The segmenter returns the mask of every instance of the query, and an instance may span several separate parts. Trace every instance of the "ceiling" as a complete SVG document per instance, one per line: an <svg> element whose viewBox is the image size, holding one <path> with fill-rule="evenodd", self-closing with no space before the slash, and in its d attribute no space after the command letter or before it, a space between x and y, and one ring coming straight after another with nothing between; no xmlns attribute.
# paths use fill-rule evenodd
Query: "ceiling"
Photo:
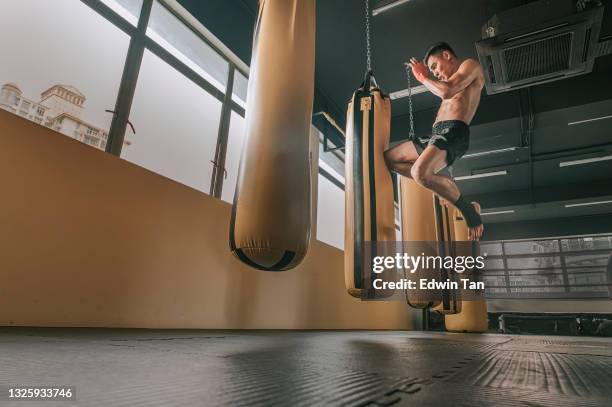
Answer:
<svg viewBox="0 0 612 407"><path fill-rule="evenodd" d="M464 194L480 201L485 211L493 212L515 210L511 213L486 216L486 223L513 222L565 218L590 215L584 219L595 222L603 216L612 217L612 204L565 207L570 204L612 200L612 160L588 164L560 167L561 162L612 154L612 118L572 125L567 123L612 115L612 54L597 58L592 73L528 88L489 96L484 90L479 109L472 123L470 154L513 147L511 151L462 159L455 166L455 176L505 170L508 175L457 181ZM446 41L452 45L460 58L476 57L475 42L481 39L480 26L496 12L524 4L526 0L412 0L407 3L371 18L373 67L379 85L387 94L407 87L402 64L412 56L421 57L432 42ZM362 79L365 71L365 43L364 0L318 0L317 5L316 85L317 95L315 110L327 110L343 126L347 101ZM258 5L257 0L178 0L182 5L248 64L250 60L252 34ZM428 134L440 101L429 92L413 96L417 134ZM404 98L392 102L392 143L406 139L408 132L408 100ZM530 104L534 115L533 130L530 140L521 131L521 104L524 108ZM606 7L600 37L612 36L612 0L602 0ZM390 1L371 0L371 7L375 8Z"/></svg>

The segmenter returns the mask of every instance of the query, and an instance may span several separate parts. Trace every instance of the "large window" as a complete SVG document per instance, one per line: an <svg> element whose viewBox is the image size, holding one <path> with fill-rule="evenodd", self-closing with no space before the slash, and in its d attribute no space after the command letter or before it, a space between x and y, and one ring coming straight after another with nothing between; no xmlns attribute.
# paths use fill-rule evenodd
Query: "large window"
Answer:
<svg viewBox="0 0 612 407"><path fill-rule="evenodd" d="M331 181L328 177L337 178L336 174L332 175L333 171L329 166L327 166L320 160L320 168L327 172L328 178L319 172L318 179L317 226L317 240L324 242L340 249L344 249L344 233L345 221L344 217L345 207L344 209L345 201L344 190L340 188L337 184Z"/></svg>
<svg viewBox="0 0 612 407"><path fill-rule="evenodd" d="M167 177L204 192L209 193L216 144L222 103L182 75L150 52L146 50L142 63L131 114L131 120L136 130L136 134L126 136L130 145L123 148L121 157Z"/></svg>
<svg viewBox="0 0 612 407"><path fill-rule="evenodd" d="M222 105L231 71L234 75L230 134L228 183L223 196L233 195L243 134L247 78L236 69L236 63L244 70L244 64L232 56L225 55L211 44L215 42L203 28L189 25L186 11L174 3L170 6L162 0L57 0L51 1L29 0L3 0L0 4L0 49L4 50L0 69L0 108L50 128L98 149L109 151L141 166L206 193L211 192L214 153L228 126L220 124ZM147 25L139 24L140 14L149 16ZM109 145L109 141L124 137L123 143ZM124 69L126 65L141 66L139 70ZM143 7L152 7L142 13Z"/></svg>
<svg viewBox="0 0 612 407"><path fill-rule="evenodd" d="M159 2L155 0L152 10L147 35L207 81L221 91L225 93L229 67L228 62L198 35L184 24Z"/></svg>
<svg viewBox="0 0 612 407"><path fill-rule="evenodd" d="M112 115L104 111L114 108L125 62L130 37L78 0L57 0L51 1L29 0L1 0L0 5L0 48L2 55L0 66L0 108L14 113L99 149L105 148ZM85 133L88 128L95 129L95 135Z"/></svg>
<svg viewBox="0 0 612 407"><path fill-rule="evenodd" d="M177 3L163 0L1 0L0 5L0 48L3 52L0 68L0 108L57 131L91 146L119 155L124 159L164 176L206 193L211 191L230 204L233 200L244 139L248 82L246 65L222 46ZM319 239L342 249L344 224L344 197L342 188L330 180L329 173L319 177L318 228ZM213 172L216 150L226 142L225 167ZM227 103L230 113L221 117L223 103ZM226 98L229 83L232 97ZM148 16L147 24L139 20Z"/></svg>
<svg viewBox="0 0 612 407"><path fill-rule="evenodd" d="M231 115L225 164L227 176L223 184L222 199L229 203L233 203L233 201L238 174L239 166L245 135L245 119L233 111Z"/></svg>
<svg viewBox="0 0 612 407"><path fill-rule="evenodd" d="M139 18L143 3L143 0L100 0L104 3L114 11L134 26L137 26Z"/></svg>
<svg viewBox="0 0 612 407"><path fill-rule="evenodd" d="M234 78L232 97L232 100L236 102L240 106L244 108L246 107L247 94L248 86L248 79L243 75L240 72L236 71Z"/></svg>
<svg viewBox="0 0 612 407"><path fill-rule="evenodd" d="M487 253L486 269L482 278L485 283L487 296L491 298L587 298L608 297L612 292L612 270L607 269L612 253L612 236L597 236L531 240L488 242L481 242L481 253Z"/></svg>

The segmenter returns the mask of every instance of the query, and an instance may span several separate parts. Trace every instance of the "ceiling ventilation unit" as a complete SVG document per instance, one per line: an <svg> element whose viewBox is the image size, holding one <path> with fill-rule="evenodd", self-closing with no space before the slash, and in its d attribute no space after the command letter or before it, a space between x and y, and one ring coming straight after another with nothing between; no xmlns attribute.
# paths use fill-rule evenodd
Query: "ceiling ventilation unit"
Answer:
<svg viewBox="0 0 612 407"><path fill-rule="evenodd" d="M594 58L600 54L599 37L604 7L595 1L557 0L537 0L516 8L501 12L493 16L482 28L482 40L476 43L477 54L485 73L486 87L488 94L494 94L592 72Z"/></svg>

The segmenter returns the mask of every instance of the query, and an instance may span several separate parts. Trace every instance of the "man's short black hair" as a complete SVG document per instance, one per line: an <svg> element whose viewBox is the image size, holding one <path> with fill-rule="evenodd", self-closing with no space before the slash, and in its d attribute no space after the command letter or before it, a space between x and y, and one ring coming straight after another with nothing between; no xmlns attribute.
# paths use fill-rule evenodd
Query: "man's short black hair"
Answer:
<svg viewBox="0 0 612 407"><path fill-rule="evenodd" d="M444 51L448 51L451 54L456 57L456 55L454 51L450 45L448 43L444 42L438 42L430 47L426 53L423 59L423 61L426 65L429 57L436 54Z"/></svg>

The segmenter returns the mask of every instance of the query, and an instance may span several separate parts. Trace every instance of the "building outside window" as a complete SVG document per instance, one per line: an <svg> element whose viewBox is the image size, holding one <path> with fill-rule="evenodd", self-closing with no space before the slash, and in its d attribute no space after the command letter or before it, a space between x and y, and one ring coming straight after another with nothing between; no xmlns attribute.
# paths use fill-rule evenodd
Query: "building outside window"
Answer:
<svg viewBox="0 0 612 407"><path fill-rule="evenodd" d="M81 134L78 130L83 125L88 129L87 134L97 137L101 130L86 123L81 119L83 105L86 99L84 95L75 88L70 86L62 85L55 85L43 92L40 97L39 101L30 100L24 97L21 91L17 85L13 83L3 84L1 88L0 94L9 96L0 98L0 108L11 111L15 107L13 103L8 103L11 99L10 95L19 94L21 103L19 114L30 119L39 124L44 124L48 127L67 135L73 135L75 139L82 140ZM87 144L98 147L100 144L101 137L94 143L87 143ZM102 131L106 139L107 133Z"/></svg>
<svg viewBox="0 0 612 407"><path fill-rule="evenodd" d="M1 0L0 5L0 47L3 51L2 66L0 70L0 108L21 116L78 140L84 139L74 133L80 124L95 129L99 138L95 144L99 148L110 127L112 115L104 111L114 108L128 49L130 37L83 2L76 0L47 1ZM115 0L116 4L137 5L143 1ZM87 32L95 33L95 35L74 35ZM21 40L17 46L13 39L17 37Z"/></svg>

